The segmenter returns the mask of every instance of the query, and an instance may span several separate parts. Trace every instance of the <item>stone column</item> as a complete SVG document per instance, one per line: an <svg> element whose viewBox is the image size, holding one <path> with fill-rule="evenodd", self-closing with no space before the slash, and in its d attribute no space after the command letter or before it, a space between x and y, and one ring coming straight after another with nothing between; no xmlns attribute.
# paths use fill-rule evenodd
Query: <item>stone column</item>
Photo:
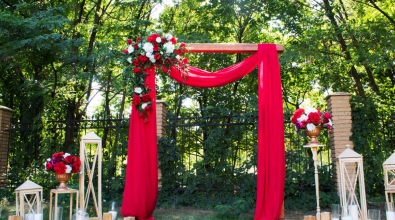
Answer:
<svg viewBox="0 0 395 220"><path fill-rule="evenodd" d="M9 131L11 123L11 120L14 110L11 109L4 106L0 106L0 188L4 188L5 187L5 183L7 171L8 163L8 153L9 141L10 133Z"/></svg>
<svg viewBox="0 0 395 220"><path fill-rule="evenodd" d="M333 176L333 179L336 190L338 187L338 175L339 171L337 167L336 161L336 157L345 150L348 144L352 150L354 146L353 143L350 139L352 135L352 122L351 113L350 98L351 94L342 92L336 92L329 95L325 98L327 102L328 110L331 113L333 122L333 132L330 136L331 158L334 166L333 167L336 171Z"/></svg>
<svg viewBox="0 0 395 220"><path fill-rule="evenodd" d="M157 136L158 138L166 136L165 135L166 115L167 109L167 103L163 101L159 100L157 100L156 103L156 110L157 132ZM160 179L162 175L161 172L161 171L158 167L158 179ZM158 181L158 187L160 190L161 186L162 186L160 181Z"/></svg>

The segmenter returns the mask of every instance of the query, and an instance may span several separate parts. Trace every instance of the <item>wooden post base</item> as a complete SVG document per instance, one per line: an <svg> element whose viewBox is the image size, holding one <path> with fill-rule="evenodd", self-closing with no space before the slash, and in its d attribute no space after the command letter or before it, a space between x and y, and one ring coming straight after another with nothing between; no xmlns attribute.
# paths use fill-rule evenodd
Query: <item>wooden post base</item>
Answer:
<svg viewBox="0 0 395 220"><path fill-rule="evenodd" d="M103 220L112 220L112 214L110 213L104 213L103 216Z"/></svg>
<svg viewBox="0 0 395 220"><path fill-rule="evenodd" d="M124 220L136 220L136 218L134 217L124 217Z"/></svg>
<svg viewBox="0 0 395 220"><path fill-rule="evenodd" d="M9 215L8 220L22 220L22 216L10 216Z"/></svg>

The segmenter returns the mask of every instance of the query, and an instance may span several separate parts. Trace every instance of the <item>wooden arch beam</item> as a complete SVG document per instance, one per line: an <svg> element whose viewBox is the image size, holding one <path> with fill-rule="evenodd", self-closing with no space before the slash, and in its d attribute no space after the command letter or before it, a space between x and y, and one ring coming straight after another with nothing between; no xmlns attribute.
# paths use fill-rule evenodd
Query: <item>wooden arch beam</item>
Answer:
<svg viewBox="0 0 395 220"><path fill-rule="evenodd" d="M254 53L258 51L258 44L254 44L240 43L239 44L233 43L189 43L191 44L187 44L187 52L194 53L248 53ZM281 54L284 50L284 46L280 44L276 44L277 52Z"/></svg>

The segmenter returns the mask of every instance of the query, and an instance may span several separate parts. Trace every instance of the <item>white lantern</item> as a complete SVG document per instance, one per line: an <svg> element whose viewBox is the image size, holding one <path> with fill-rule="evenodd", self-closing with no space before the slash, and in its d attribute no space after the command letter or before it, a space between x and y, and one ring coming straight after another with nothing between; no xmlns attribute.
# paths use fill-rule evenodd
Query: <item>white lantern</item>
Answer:
<svg viewBox="0 0 395 220"><path fill-rule="evenodd" d="M29 180L28 180L20 186L15 190L16 194L16 216L22 216L22 219L27 220L43 220L42 206L42 202L43 188L39 185Z"/></svg>
<svg viewBox="0 0 395 220"><path fill-rule="evenodd" d="M386 202L392 202L394 201L393 197L393 193L395 193L395 152L383 163L384 177L384 182L385 190ZM391 199L388 198L389 194L391 198Z"/></svg>
<svg viewBox="0 0 395 220"><path fill-rule="evenodd" d="M102 139L93 132L90 132L81 138L80 145L81 170L79 182L80 204L80 210L87 210L87 206L90 196L92 196L94 207L98 218L102 219L102 160ZM97 177L97 184L95 187L93 183L95 172L96 170ZM87 183L85 187L85 176L87 176Z"/></svg>
<svg viewBox="0 0 395 220"><path fill-rule="evenodd" d="M353 150L349 148L349 144L346 149L337 157L337 162L339 182L340 201L343 213L347 213L350 219L354 220L363 219L367 219L367 209L365 189L364 175L363 170L363 163L362 156Z"/></svg>

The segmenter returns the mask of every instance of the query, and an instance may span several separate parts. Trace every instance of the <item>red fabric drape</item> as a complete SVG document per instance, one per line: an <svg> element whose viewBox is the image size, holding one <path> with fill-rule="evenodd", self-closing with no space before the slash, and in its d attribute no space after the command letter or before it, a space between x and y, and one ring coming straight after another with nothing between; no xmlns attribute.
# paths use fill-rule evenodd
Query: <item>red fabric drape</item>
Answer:
<svg viewBox="0 0 395 220"><path fill-rule="evenodd" d="M128 148L128 153L124 194L122 206L122 216L132 216L137 217L138 220L145 219L150 219L156 205L158 186L157 142L156 129L156 107L155 70L153 67L146 72L148 75L146 79L146 83L150 89L149 95L152 99L152 111L148 113L148 118L145 119L134 113L139 111L133 105L130 118Z"/></svg>
<svg viewBox="0 0 395 220"><path fill-rule="evenodd" d="M259 220L274 220L280 217L283 201L284 192L285 164L283 116L282 95L281 87L280 70L276 47L274 44L260 44L258 47L258 52L241 62L230 67L211 73L191 66L185 80L176 68L172 68L170 76L177 81L183 84L198 87L215 87L225 85L243 77L253 70L258 65L258 112L258 170L256 204L255 216L254 219ZM157 168L151 160L152 165L146 165L149 161L143 158L147 156L150 161L153 157L142 154L146 150L134 150L132 149L145 147L150 150L155 150L149 153L156 155L156 141L149 144L155 144L155 147L147 147L138 142L142 141L146 144L146 137L137 137L144 134L151 135L156 137L156 133L147 133L141 132L138 134L130 132L133 138L129 137L129 142L128 164L122 212L124 214L147 218L152 214L154 207L150 210L138 210L148 208L148 205L144 206L138 205L140 202L151 205L156 202L157 188L154 192L148 192L147 188L153 187L151 180L157 185L157 180L152 179L154 175L146 175L142 178L135 173L142 173L143 165L145 172L149 168L149 173L157 173ZM144 129L138 125L132 124L135 117L132 113L131 127L135 130ZM140 158L139 162L129 163L134 158ZM156 120L150 120L150 124L156 124ZM146 215L135 215L132 213L145 213ZM130 190L129 184L132 184L134 190ZM155 198L155 202L148 202L148 200ZM144 165L139 164L143 159ZM141 155L130 155L138 153ZM137 123L144 123L141 120ZM134 175L132 178L129 173ZM137 187L141 187L142 191ZM125 203L133 201L133 203ZM155 116L150 115L150 118Z"/></svg>

